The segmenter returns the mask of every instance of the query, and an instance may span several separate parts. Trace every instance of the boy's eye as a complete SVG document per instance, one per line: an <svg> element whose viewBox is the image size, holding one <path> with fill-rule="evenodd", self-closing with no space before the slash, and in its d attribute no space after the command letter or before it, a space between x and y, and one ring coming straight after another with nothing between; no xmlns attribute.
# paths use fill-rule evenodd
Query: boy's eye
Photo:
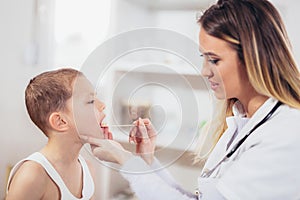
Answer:
<svg viewBox="0 0 300 200"><path fill-rule="evenodd" d="M92 101L88 101L88 104L94 104L95 100L90 100Z"/></svg>

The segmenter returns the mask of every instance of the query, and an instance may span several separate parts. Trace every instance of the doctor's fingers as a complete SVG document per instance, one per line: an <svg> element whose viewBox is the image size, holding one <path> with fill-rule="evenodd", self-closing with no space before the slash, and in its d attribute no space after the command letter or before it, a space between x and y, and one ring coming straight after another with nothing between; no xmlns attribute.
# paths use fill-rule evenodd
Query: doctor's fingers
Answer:
<svg viewBox="0 0 300 200"><path fill-rule="evenodd" d="M140 119L134 122L135 125L138 126L139 129L142 134L139 135L139 138L142 138L146 140L147 139L149 139L154 142L156 139L157 133L154 127L151 122L148 118L143 118L145 119ZM144 128L145 126L146 130L145 132Z"/></svg>
<svg viewBox="0 0 300 200"><path fill-rule="evenodd" d="M84 135L80 135L80 139L86 143L88 143L94 146L101 146L102 142L103 144L104 139L100 139Z"/></svg>
<svg viewBox="0 0 300 200"><path fill-rule="evenodd" d="M107 131L109 132L105 132L104 135L104 139L113 140L113 136L111 132Z"/></svg>
<svg viewBox="0 0 300 200"><path fill-rule="evenodd" d="M100 160L110 162L115 162L114 158L113 156L108 153L110 153L108 148L102 147L94 147L96 148L92 148L92 152L94 156L98 158Z"/></svg>
<svg viewBox="0 0 300 200"><path fill-rule="evenodd" d="M108 139L112 140L113 139L113 135L112 134L109 130L109 127L104 127L103 130L104 130L103 133L104 139Z"/></svg>
<svg viewBox="0 0 300 200"><path fill-rule="evenodd" d="M147 132L147 131L144 124L140 123L139 121L135 121L134 124L135 125L130 131L129 137L129 141L132 145L133 144L141 143L143 139L143 135L148 135L144 133ZM144 132L141 132L142 131Z"/></svg>
<svg viewBox="0 0 300 200"><path fill-rule="evenodd" d="M92 151L93 155L97 157L98 159L103 160L102 156L101 156L103 153L103 148L100 148L102 147L92 145L91 148L92 146Z"/></svg>
<svg viewBox="0 0 300 200"><path fill-rule="evenodd" d="M143 120L140 118L139 117L138 124L138 130L136 136L137 141L138 143L142 142L147 143L149 140L148 132Z"/></svg>
<svg viewBox="0 0 300 200"><path fill-rule="evenodd" d="M109 140L113 140L113 134L110 132L108 132L108 138Z"/></svg>
<svg viewBox="0 0 300 200"><path fill-rule="evenodd" d="M136 139L137 131L138 131L136 126L135 126L130 130L129 137L129 143L133 144L137 142Z"/></svg>
<svg viewBox="0 0 300 200"><path fill-rule="evenodd" d="M143 119L139 118L138 120L134 121L134 123L132 124L136 125L130 130L129 141L129 142L133 144L134 143L146 142L150 139L148 138L151 137L156 136L156 133L152 125L150 120L146 118L147 119Z"/></svg>
<svg viewBox="0 0 300 200"><path fill-rule="evenodd" d="M151 122L148 118L144 118L146 119L143 119L143 121L147 130L148 137L151 139L152 138L157 136L157 133L154 127Z"/></svg>

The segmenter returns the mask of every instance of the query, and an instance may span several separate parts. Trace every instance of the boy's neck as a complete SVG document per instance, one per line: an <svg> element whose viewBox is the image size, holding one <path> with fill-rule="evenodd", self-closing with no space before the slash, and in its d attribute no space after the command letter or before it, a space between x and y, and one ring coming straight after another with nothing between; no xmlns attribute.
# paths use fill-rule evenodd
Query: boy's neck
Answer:
<svg viewBox="0 0 300 200"><path fill-rule="evenodd" d="M52 163L56 163L62 165L68 165L75 162L78 162L78 158L80 150L83 146L79 139L78 141L72 137L71 138L69 134L57 134L59 135L54 135L50 137L49 137L47 145L41 150L41 153L46 156L47 159Z"/></svg>

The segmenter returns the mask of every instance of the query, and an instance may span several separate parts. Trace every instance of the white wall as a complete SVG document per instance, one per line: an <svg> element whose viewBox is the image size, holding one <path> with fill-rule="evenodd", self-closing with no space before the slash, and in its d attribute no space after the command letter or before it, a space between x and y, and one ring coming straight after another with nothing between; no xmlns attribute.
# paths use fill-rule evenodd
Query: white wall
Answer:
<svg viewBox="0 0 300 200"><path fill-rule="evenodd" d="M26 64L24 58L25 50L30 42L32 34L31 29L32 26L34 1L33 0L21 1L16 0L0 1L0 2L0 22L1 26L0 49L0 53L1 57L0 62L1 75L0 82L0 89L2 93L0 101L0 111L1 115L0 122L1 131L0 140L0 198L4 197L4 190L7 165L15 164L18 160L39 149L45 141L45 137L33 126L29 119L25 110L24 101L24 93L25 87L31 77L41 71L46 70L43 68Z"/></svg>
<svg viewBox="0 0 300 200"><path fill-rule="evenodd" d="M300 15L299 11L300 7L300 1L287 0L285 1L276 0L273 4L278 5L278 9L279 8L285 22L287 31L292 45L295 57L296 60L298 64L298 68L300 69L300 39L299 34L300 36L300 28L298 20L299 22Z"/></svg>
<svg viewBox="0 0 300 200"><path fill-rule="evenodd" d="M156 19L155 17L155 26L175 31L188 37L194 41L198 43L198 38L199 26L196 21L196 16L197 10L182 10L184 11L178 10L171 10L167 11L163 10L159 10L155 12Z"/></svg>
<svg viewBox="0 0 300 200"><path fill-rule="evenodd" d="M130 3L130 1L124 0L112 0L112 11L110 29L111 35L119 34L120 33L138 28L143 27L151 27L155 25L154 22L154 15L153 11L146 8L140 5Z"/></svg>

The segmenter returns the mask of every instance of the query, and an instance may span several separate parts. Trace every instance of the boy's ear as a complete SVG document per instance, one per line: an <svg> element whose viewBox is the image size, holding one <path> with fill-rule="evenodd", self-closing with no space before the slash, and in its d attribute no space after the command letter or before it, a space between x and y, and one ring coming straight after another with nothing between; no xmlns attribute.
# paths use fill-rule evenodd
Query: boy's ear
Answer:
<svg viewBox="0 0 300 200"><path fill-rule="evenodd" d="M68 123L67 121L61 113L57 112L53 112L53 114L52 112L49 118L49 123L50 125L54 130L62 132L67 130L68 128Z"/></svg>

